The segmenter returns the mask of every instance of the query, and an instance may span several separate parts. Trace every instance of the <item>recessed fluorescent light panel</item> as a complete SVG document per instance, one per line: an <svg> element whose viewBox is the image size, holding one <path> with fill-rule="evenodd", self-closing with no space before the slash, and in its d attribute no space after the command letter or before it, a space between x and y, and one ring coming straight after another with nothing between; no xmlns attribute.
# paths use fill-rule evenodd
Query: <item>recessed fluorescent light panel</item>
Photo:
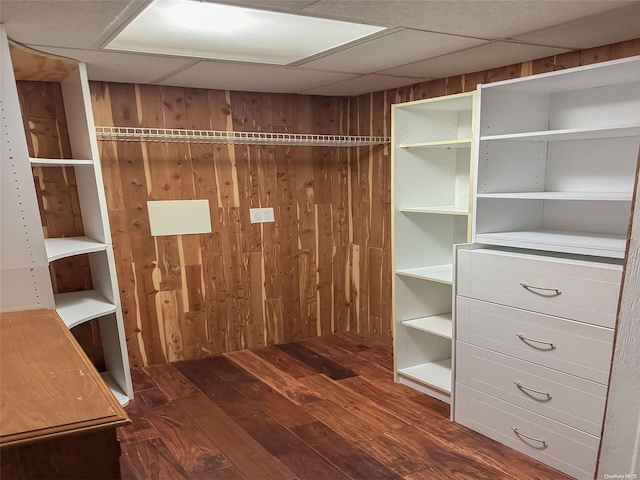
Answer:
<svg viewBox="0 0 640 480"><path fill-rule="evenodd" d="M376 33L386 28L375 26L260 10L194 0L155 0L149 5L119 34L107 45L106 49L212 59L285 65Z"/></svg>

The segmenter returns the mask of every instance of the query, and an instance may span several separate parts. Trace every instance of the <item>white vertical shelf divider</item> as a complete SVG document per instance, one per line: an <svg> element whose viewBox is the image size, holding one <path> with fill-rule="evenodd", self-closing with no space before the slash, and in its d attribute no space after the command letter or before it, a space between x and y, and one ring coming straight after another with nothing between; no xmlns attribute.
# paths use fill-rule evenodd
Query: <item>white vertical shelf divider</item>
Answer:
<svg viewBox="0 0 640 480"><path fill-rule="evenodd" d="M0 24L0 60L1 64L0 83L1 130L0 199L2 207L0 211L0 311L10 311L49 308L54 306L53 292L43 240L43 235L24 131L16 86L5 27Z"/></svg>
<svg viewBox="0 0 640 480"><path fill-rule="evenodd" d="M12 105L12 117L18 115L11 125L19 125L22 145L20 156L15 163L20 163L20 174L31 187L26 189L20 197L24 215L35 218L35 225L27 232L28 242L34 252L42 250L42 267L48 286L49 302L43 301L41 307L29 304L29 308L55 308L67 327L72 328L90 320L98 319L106 368L102 374L105 381L121 404L126 405L133 397L133 393L115 263L108 218L108 214L86 68L83 63L78 63L76 68L60 81L73 159L43 159L29 158L20 113L16 86L6 33L2 27L2 91L4 103L6 89ZM42 168L68 166L74 168L85 236L80 237L43 239L32 174L30 166L37 166ZM88 254L94 290L53 295L48 270L48 264L59 259L82 254ZM17 218L9 218L5 213L10 202L5 203L5 183L12 175L5 175L5 149L3 145L3 199L2 220L17 225ZM3 262L3 277L4 273L4 244L15 244L20 239L12 238L5 243L5 234L13 230L2 228ZM23 290L33 293L34 282L30 280ZM5 287L14 289L12 282L3 282L3 308ZM41 295L46 300L46 293L43 287ZM13 215L20 210L11 208Z"/></svg>
<svg viewBox="0 0 640 480"><path fill-rule="evenodd" d="M452 387L453 330L452 313L452 270L454 245L468 242L471 235L473 166L475 119L475 92L466 93L394 105L392 111L392 191L393 287L394 369L396 381L446 402L450 404Z"/></svg>

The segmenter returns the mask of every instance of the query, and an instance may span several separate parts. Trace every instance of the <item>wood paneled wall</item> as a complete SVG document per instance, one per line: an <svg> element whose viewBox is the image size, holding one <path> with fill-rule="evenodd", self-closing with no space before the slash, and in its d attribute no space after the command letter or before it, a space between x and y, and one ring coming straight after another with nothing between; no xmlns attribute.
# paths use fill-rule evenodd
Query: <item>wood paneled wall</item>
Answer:
<svg viewBox="0 0 640 480"><path fill-rule="evenodd" d="M132 365L151 364L295 340L336 331L358 329L360 280L351 274L353 263L360 263L358 248L353 244L354 221L350 207L354 187L360 190L368 185L368 177L351 180L350 153L345 148L273 147L120 142L100 141L100 149L129 350ZM91 87L96 125L306 133L345 134L349 122L348 99L271 94L256 94L145 85L92 83ZM147 211L147 200L208 199L213 233L206 235L151 237ZM250 224L248 208L273 207L276 223Z"/></svg>
<svg viewBox="0 0 640 480"><path fill-rule="evenodd" d="M130 358L133 366L159 363L274 343L291 341L335 331L352 330L390 342L391 336L390 147L340 148L224 146L111 142L101 141L100 150ZM358 135L390 135L390 104L473 90L479 84L640 54L640 40L636 40L350 98L231 92L170 87L92 82L91 89L96 125ZM21 98L33 156L69 156L59 95L48 83L20 82ZM45 230L54 236L82 234L72 170L35 169ZM147 200L209 199L213 232L209 235L151 237L147 211ZM89 288L84 259L54 271L59 290ZM276 224L249 224L250 207L274 207ZM47 150L55 143L58 153Z"/></svg>

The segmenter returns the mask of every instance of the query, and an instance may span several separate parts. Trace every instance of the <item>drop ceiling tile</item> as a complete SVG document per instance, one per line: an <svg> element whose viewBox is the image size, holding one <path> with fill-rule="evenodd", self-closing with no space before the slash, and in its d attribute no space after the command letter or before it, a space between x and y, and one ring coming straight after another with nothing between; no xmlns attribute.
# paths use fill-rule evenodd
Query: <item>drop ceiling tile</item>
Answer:
<svg viewBox="0 0 640 480"><path fill-rule="evenodd" d="M313 95L349 96L353 96L416 84L431 79L427 78L420 78L398 77L382 75L365 75L333 84L307 90L300 91L299 93Z"/></svg>
<svg viewBox="0 0 640 480"><path fill-rule="evenodd" d="M470 73L513 64L563 53L571 50L560 48L504 42L495 42L486 45L399 67L380 72L384 74L441 78L466 73Z"/></svg>
<svg viewBox="0 0 640 480"><path fill-rule="evenodd" d="M348 19L358 19L376 24L392 26L401 26L431 31L491 39L506 38L548 27L575 19L632 4L632 1L598 0L556 0L550 1L530 0L372 0L321 0L304 9L306 12L340 17Z"/></svg>
<svg viewBox="0 0 640 480"><path fill-rule="evenodd" d="M123 0L101 1L73 0L57 1L53 0L0 0L0 22L5 24L9 37L19 43L35 45L42 45L73 48L94 48L102 35L130 5L134 7L144 5L142 0Z"/></svg>
<svg viewBox="0 0 640 480"><path fill-rule="evenodd" d="M424 32L412 30L404 30L378 38L303 64L305 68L364 74L372 73L382 70L455 51L472 47L486 43L486 41L464 37Z"/></svg>
<svg viewBox="0 0 640 480"><path fill-rule="evenodd" d="M294 93L351 78L355 75L340 73L334 73L306 70L299 67L286 67L244 64L208 61L203 61L158 83L165 85L187 86L199 88L278 93Z"/></svg>
<svg viewBox="0 0 640 480"><path fill-rule="evenodd" d="M534 43L542 45L551 45L571 47L575 49L582 49L611 44L633 39L640 38L640 2L629 7L623 8L584 18L553 27L518 36L514 39L528 43Z"/></svg>
<svg viewBox="0 0 640 480"><path fill-rule="evenodd" d="M74 59L86 63L88 75L91 80L132 83L150 83L156 79L185 66L194 61L191 59L163 57L159 56L143 55L86 50L43 47L31 47L37 50Z"/></svg>

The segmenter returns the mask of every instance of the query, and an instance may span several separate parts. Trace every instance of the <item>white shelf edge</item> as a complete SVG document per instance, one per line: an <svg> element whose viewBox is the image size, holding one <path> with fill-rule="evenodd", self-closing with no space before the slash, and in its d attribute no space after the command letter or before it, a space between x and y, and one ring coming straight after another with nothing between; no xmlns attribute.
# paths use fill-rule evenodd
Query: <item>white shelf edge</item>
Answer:
<svg viewBox="0 0 640 480"><path fill-rule="evenodd" d="M448 264L446 265L440 265L436 266L407 269L399 269L395 271L395 274L409 277L451 285L453 280L453 265Z"/></svg>
<svg viewBox="0 0 640 480"><path fill-rule="evenodd" d="M109 372L100 372L100 374L106 384L113 394L116 399L120 405L124 407L128 405L130 401L129 397L125 394L121 388L115 381Z"/></svg>
<svg viewBox="0 0 640 480"><path fill-rule="evenodd" d="M465 148L470 147L472 143L472 138L466 139L459 139L436 141L423 142L409 143L404 143L399 145L399 147L404 149L419 148Z"/></svg>
<svg viewBox="0 0 640 480"><path fill-rule="evenodd" d="M45 238L45 246L49 262L77 255L91 253L106 250L107 245L85 236L79 237Z"/></svg>
<svg viewBox="0 0 640 480"><path fill-rule="evenodd" d="M64 293L54 295L57 312L65 324L70 329L83 323L115 312L117 307L95 290L84 291Z"/></svg>
<svg viewBox="0 0 640 480"><path fill-rule="evenodd" d="M449 339L452 339L452 314L450 313L443 314L402 321L400 322L403 326L438 336Z"/></svg>
<svg viewBox="0 0 640 480"><path fill-rule="evenodd" d="M504 134L480 136L480 141L512 140L529 141L561 141L590 139L623 137L634 136L640 136L640 124L609 127L596 127L565 129Z"/></svg>
<svg viewBox="0 0 640 480"><path fill-rule="evenodd" d="M582 201L609 201L632 202L632 192L511 192L509 193L478 193L477 198L516 199L551 200Z"/></svg>
<svg viewBox="0 0 640 480"><path fill-rule="evenodd" d="M452 378L451 373L451 358L423 364L398 370L398 374L402 375L422 384L430 387L450 395Z"/></svg>
<svg viewBox="0 0 640 480"><path fill-rule="evenodd" d="M468 206L448 205L441 205L437 206L409 207L399 208L399 212L412 213L438 214L449 215L454 215L469 216L469 211Z"/></svg>
<svg viewBox="0 0 640 480"><path fill-rule="evenodd" d="M519 231L476 234L475 242L508 247L527 248L577 254L616 258L624 258L626 247L626 235L595 234L593 233L549 230L537 230L533 231Z"/></svg>
<svg viewBox="0 0 640 480"><path fill-rule="evenodd" d="M30 157L29 159L31 166L35 167L38 166L42 167L63 166L92 165L94 164L93 160L73 159L66 159L34 158Z"/></svg>

